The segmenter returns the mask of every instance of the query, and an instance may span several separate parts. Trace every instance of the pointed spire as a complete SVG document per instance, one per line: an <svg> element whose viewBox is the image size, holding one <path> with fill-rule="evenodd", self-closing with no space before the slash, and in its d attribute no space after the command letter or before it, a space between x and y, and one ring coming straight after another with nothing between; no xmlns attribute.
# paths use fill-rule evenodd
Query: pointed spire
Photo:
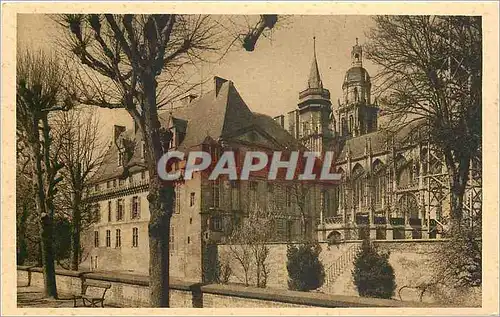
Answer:
<svg viewBox="0 0 500 317"><path fill-rule="evenodd" d="M316 54L315 37L313 37L313 59L310 72L308 83L308 87L311 88L323 88L322 82L320 77Z"/></svg>

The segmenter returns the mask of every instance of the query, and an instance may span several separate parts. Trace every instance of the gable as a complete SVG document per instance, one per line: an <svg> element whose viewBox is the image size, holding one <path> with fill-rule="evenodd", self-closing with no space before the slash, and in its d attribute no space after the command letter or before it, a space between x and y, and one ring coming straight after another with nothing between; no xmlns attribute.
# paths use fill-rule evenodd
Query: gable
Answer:
<svg viewBox="0 0 500 317"><path fill-rule="evenodd" d="M260 131L254 127L254 128L247 130L244 132L231 138L233 140L237 142L255 145L273 149L278 149L282 148L278 142L270 136Z"/></svg>

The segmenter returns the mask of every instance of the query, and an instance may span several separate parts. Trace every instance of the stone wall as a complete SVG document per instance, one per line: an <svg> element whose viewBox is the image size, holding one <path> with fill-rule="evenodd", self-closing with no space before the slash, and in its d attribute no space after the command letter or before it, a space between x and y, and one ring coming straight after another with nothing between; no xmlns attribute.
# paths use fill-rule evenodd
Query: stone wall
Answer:
<svg viewBox="0 0 500 317"><path fill-rule="evenodd" d="M430 307L421 303L379 299L355 297L317 293L313 292L309 293L267 288L244 287L239 285L221 285L217 284L203 285L180 281L171 281L171 290L170 295L171 307L192 307L217 308L230 307L247 308L264 307L268 308L279 307ZM106 294L105 305L124 307L148 307L149 292L147 276L136 275L121 273L99 272L80 272L61 270L56 270L58 291L61 297L71 299L71 295L81 293L82 280L88 280L106 282L112 284L111 288ZM41 268L18 266L17 273L19 286L31 285L43 288L43 274Z"/></svg>
<svg viewBox="0 0 500 317"><path fill-rule="evenodd" d="M390 252L389 261L394 269L396 280L396 293L394 298L406 301L420 301L420 292L413 287L425 282L432 282L432 267L438 257L436 253L437 247L446 240L376 240L375 244L381 252ZM287 258L286 253L287 244L268 244L270 252L267 261L269 272L267 286L279 289L287 289L288 273L286 267ZM481 294L479 289L464 293L450 290L434 289L429 289L422 298L423 302L440 304L453 302L461 305L472 306L481 305ZM357 291L353 283L351 273L354 264L350 262L343 270L341 274L334 279L332 285L322 287L319 291L324 293L340 295L358 296ZM221 263L229 263L233 273L229 281L235 283L244 283L244 272L240 265L233 255L234 250L238 250L239 246L218 245L218 253ZM324 266L327 275L330 266L344 253L354 245L359 246L362 241L352 241L341 244L329 246L325 243L321 243L322 251L320 255L320 259ZM255 265L252 264L249 274L250 285L255 285ZM402 286L406 286L399 292Z"/></svg>

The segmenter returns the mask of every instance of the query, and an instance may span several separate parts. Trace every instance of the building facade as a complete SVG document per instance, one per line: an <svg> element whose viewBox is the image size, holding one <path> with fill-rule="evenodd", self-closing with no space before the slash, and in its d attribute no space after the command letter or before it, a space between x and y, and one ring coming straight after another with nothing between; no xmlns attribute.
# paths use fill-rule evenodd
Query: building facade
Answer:
<svg viewBox="0 0 500 317"><path fill-rule="evenodd" d="M170 253L172 277L196 281L203 281L203 264L207 257L212 257L211 249L218 243L223 243L240 224L253 212L265 212L273 214L273 224L276 234L272 241L279 242L316 238L316 229L320 222L318 211L333 202L325 202L326 197L334 197L325 192L334 189L312 184L303 185L280 180L268 181L267 174L252 174L248 181L236 181L221 177L215 180L209 180L209 171L195 172L192 179L177 182L175 190L175 206L170 229ZM85 236L88 256L83 266L93 270L125 271L147 274L149 259L148 232L149 213L147 195L149 179L145 167L145 151L140 130L129 131L120 126L115 126L104 164L96 174L92 188L91 198L99 212L101 218ZM214 162L225 151L231 151L235 154L236 165L241 167L246 151L262 151L266 152L300 150L305 148L295 138L268 116L252 112L245 103L231 81L214 77L214 90L199 98L188 96L181 107L160 114L161 124L173 133L171 150L187 151L205 151L210 153ZM182 169L183 161L178 166Z"/></svg>
<svg viewBox="0 0 500 317"><path fill-rule="evenodd" d="M368 236L373 239L428 239L439 238L449 215L449 187L444 159L438 154L433 145L426 142L419 136L419 122L391 132L379 128L380 111L377 101L373 101L371 95L371 80L367 70L363 66L363 48L356 42L351 51L351 64L344 76L342 87L342 96L338 99L336 108L331 104L329 91L322 84L315 51L307 89L299 93L298 108L285 116L279 116L274 119L311 149L322 151L330 150L336 153L335 169L343 175L341 185L335 186L333 202L320 217L321 222L317 229L319 241L340 241L362 239ZM475 159L471 164L470 180L465 199L466 217L472 218L481 208L481 162Z"/></svg>

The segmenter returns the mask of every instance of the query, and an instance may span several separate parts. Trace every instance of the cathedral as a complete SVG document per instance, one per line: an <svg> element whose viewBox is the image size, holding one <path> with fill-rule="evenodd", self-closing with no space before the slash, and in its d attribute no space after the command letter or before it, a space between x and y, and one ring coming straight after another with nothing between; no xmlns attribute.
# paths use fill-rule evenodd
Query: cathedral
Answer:
<svg viewBox="0 0 500 317"><path fill-rule="evenodd" d="M343 77L342 94L334 107L329 91L322 82L314 46L313 58L306 89L300 92L297 108L286 115L281 115L273 118L285 129L309 149L317 152L332 151L336 153L335 169L342 174L342 183L329 193L335 196L324 201L331 204L322 209L317 230L319 241L337 242L367 238L383 240L404 239L438 239L445 230L449 212L449 193L446 169L442 158L431 144L413 136L418 132L418 123L399 129L383 129L379 123L382 118L379 105L371 96L372 85L369 73L363 66L363 49L357 39L351 51L351 64ZM464 207L469 216L473 216L481 207L481 175L480 162L473 161Z"/></svg>

